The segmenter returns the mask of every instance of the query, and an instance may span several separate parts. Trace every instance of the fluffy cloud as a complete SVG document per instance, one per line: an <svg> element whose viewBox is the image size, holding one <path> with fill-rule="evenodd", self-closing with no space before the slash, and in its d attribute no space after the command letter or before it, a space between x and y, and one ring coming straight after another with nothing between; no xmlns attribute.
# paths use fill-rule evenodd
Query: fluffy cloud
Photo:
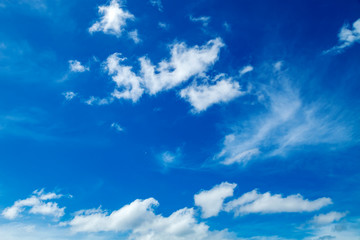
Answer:
<svg viewBox="0 0 360 240"><path fill-rule="evenodd" d="M223 203L226 198L233 196L234 189L238 185L225 182L215 186L211 189L206 191L207 190L204 190L194 196L195 205L201 207L202 212L202 216L203 218L207 218L215 216L217 216L222 209L223 207Z"/></svg>
<svg viewBox="0 0 360 240"><path fill-rule="evenodd" d="M344 49L351 46L355 43L360 41L360 19L358 19L352 24L352 28L349 27L349 25L344 25L341 29L338 35L338 39L339 43L338 45L324 52L325 54L328 53L340 53Z"/></svg>
<svg viewBox="0 0 360 240"><path fill-rule="evenodd" d="M127 11L122 8L120 0L111 0L110 5L105 5L99 6L98 11L101 16L99 21L97 21L89 28L89 32L92 33L101 31L106 34L110 34L114 35L118 37L121 36L123 29L126 25L127 20L134 20L134 15Z"/></svg>
<svg viewBox="0 0 360 240"><path fill-rule="evenodd" d="M105 68L116 84L117 88L113 93L113 97L120 99L131 99L134 103L141 97L144 91L140 84L141 84L142 79L135 74L132 70L132 67L128 66L121 65L120 63L125 60L125 58L121 58L121 54L115 53L108 57L105 63Z"/></svg>
<svg viewBox="0 0 360 240"><path fill-rule="evenodd" d="M310 101L304 101L300 94L300 90L292 85L287 77L279 69L279 64L275 64L274 69L267 75L275 79L268 84L254 85L259 105L263 107L263 111L250 116L249 119L230 127L237 130L229 134L224 138L223 147L219 154L215 157L223 164L228 165L236 163L244 165L250 161L258 157L266 158L276 156L283 156L300 146L322 145L331 147L342 146L346 143L351 142L355 124L351 124L352 120L346 111L338 109L331 103L318 100Z"/></svg>
<svg viewBox="0 0 360 240"><path fill-rule="evenodd" d="M144 240L179 240L192 239L197 240L210 239L227 239L227 231L215 232L209 231L209 227L203 223L198 223L194 216L194 210L190 208L181 209L173 213L168 217L154 214L154 207L158 206L158 202L152 198L142 200L136 200L130 204L123 207L109 214L98 209L79 211L71 221L67 223L71 228L73 232L105 232L109 231L126 232L130 233L129 239Z"/></svg>
<svg viewBox="0 0 360 240"><path fill-rule="evenodd" d="M194 112L200 112L205 110L212 105L218 103L224 102L228 102L244 93L240 91L240 87L239 83L235 81L230 78L227 79L223 78L223 79L216 81L216 83L211 85L207 84L199 85L194 84L180 91L180 96L188 101L194 108Z"/></svg>
<svg viewBox="0 0 360 240"><path fill-rule="evenodd" d="M206 44L200 47L196 45L196 46L190 48L184 43L180 43L174 44L171 48L171 56L170 60L163 60L156 66L153 65L148 58L144 57L140 58L141 67L141 71L144 83L150 94L155 94L159 92L173 88L195 76L200 76L206 72L210 66L214 64L218 59L220 50L224 45L220 37L207 42Z"/></svg>
<svg viewBox="0 0 360 240"><path fill-rule="evenodd" d="M337 212L333 211L326 214L320 214L315 216L312 221L314 223L322 225L325 224L329 224L338 221L346 216L347 213Z"/></svg>
<svg viewBox="0 0 360 240"><path fill-rule="evenodd" d="M109 56L104 64L106 70L116 84L116 88L112 94L112 98L123 99L129 99L135 102L146 92L152 95L175 87L189 80L190 78L203 76L210 66L217 61L220 50L224 45L221 39L217 38L208 42L202 46L187 47L185 43L178 43L171 46L171 55L170 60L163 60L155 67L147 57L143 57L139 58L140 66L140 73L136 75L131 66L127 66L122 63L127 59L122 57L120 53L115 53ZM239 88L237 83L230 82L230 80L224 80L214 86L208 86L209 90L206 93L212 93L211 99L204 105L210 105L217 101L227 101L227 98L218 96L224 88L227 90L232 87ZM236 89L231 91L232 96L238 94ZM95 98L88 103L97 102Z"/></svg>
<svg viewBox="0 0 360 240"><path fill-rule="evenodd" d="M56 202L46 202L49 200L57 199L63 196L53 193L46 193L42 190L38 191L34 191L32 196L28 198L21 200L16 201L12 206L7 208L2 211L2 216L6 218L11 220L17 218L21 213L25 211L26 208L29 208L29 213L50 216L57 218L62 217L64 214L65 207L60 208Z"/></svg>
<svg viewBox="0 0 360 240"><path fill-rule="evenodd" d="M88 68L90 67L86 67L81 64L82 63L76 60L69 60L69 68L71 72L83 72L91 70Z"/></svg>
<svg viewBox="0 0 360 240"><path fill-rule="evenodd" d="M259 213L264 214L273 213L296 212L310 212L318 210L332 203L331 199L323 197L312 201L303 198L300 194L292 195L284 197L280 194L276 194L272 195L269 191L263 194L257 192L257 190L252 191L244 194L240 197L227 203L224 209L229 212L234 212L235 216L248 214L253 213Z"/></svg>

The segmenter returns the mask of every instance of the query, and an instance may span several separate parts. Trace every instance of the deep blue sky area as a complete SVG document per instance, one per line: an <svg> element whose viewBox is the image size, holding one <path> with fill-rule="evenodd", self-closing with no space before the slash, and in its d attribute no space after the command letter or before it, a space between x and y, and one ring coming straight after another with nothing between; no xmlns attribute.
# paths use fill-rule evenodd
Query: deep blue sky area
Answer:
<svg viewBox="0 0 360 240"><path fill-rule="evenodd" d="M351 240L360 239L360 124L360 70L360 0L293 0L74 0L0 0L0 240L86 240L251 240L325 240L330 239Z"/></svg>

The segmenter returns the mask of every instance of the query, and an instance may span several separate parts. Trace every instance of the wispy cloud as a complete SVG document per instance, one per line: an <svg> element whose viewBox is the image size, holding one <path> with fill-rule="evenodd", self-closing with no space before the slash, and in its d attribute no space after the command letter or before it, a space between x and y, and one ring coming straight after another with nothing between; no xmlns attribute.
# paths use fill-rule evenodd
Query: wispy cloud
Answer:
<svg viewBox="0 0 360 240"><path fill-rule="evenodd" d="M101 16L99 20L94 23L89 29L90 33L98 32L100 31L106 34L116 35L114 36L120 37L126 25L128 20L134 20L135 18L133 14L122 8L122 2L119 0L111 0L110 5L105 5L99 6L98 11Z"/></svg>
<svg viewBox="0 0 360 240"><path fill-rule="evenodd" d="M155 7L161 12L163 11L163 5L161 0L149 0L150 4Z"/></svg>
<svg viewBox="0 0 360 240"><path fill-rule="evenodd" d="M215 158L223 164L228 165L236 163L245 164L258 157L265 158L276 156L283 156L300 146L324 145L333 147L352 142L354 125L349 120L349 114L336 106L320 100L306 101L301 97L300 90L293 85L288 78L283 75L276 65L275 79L268 84L258 86L257 95L259 101L263 106L264 111L258 114L252 115L248 120L234 126L237 130L225 137L222 150Z"/></svg>
<svg viewBox="0 0 360 240"><path fill-rule="evenodd" d="M207 16L193 17L191 14L189 17L190 21L194 22L198 22L202 24L203 27L207 27L211 20L211 17Z"/></svg>
<svg viewBox="0 0 360 240"><path fill-rule="evenodd" d="M141 39L140 38L137 30L135 30L128 32L128 34L129 38L133 40L135 44L136 43L137 44L141 42Z"/></svg>

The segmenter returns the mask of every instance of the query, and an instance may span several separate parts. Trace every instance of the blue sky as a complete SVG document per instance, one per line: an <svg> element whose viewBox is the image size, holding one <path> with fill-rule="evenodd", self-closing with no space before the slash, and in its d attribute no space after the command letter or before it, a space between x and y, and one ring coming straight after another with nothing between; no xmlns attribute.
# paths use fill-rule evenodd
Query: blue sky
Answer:
<svg viewBox="0 0 360 240"><path fill-rule="evenodd" d="M330 239L351 240L360 238L360 182L359 110L360 2L355 0L342 1L228 0L169 1L165 0L17 0L0 0L0 240L34 239L59 240L106 240L110 239L155 240L249 240Z"/></svg>

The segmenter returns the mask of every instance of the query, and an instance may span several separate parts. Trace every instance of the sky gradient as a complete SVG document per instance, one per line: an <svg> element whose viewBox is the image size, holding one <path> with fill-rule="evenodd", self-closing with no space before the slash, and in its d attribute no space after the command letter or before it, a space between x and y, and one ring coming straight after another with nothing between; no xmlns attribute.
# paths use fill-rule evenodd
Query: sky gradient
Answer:
<svg viewBox="0 0 360 240"><path fill-rule="evenodd" d="M0 240L113 240L288 240L292 239L315 240L358 240L360 236L360 145L360 94L360 2L356 0L311 1L259 0L171 0L0 0Z"/></svg>

